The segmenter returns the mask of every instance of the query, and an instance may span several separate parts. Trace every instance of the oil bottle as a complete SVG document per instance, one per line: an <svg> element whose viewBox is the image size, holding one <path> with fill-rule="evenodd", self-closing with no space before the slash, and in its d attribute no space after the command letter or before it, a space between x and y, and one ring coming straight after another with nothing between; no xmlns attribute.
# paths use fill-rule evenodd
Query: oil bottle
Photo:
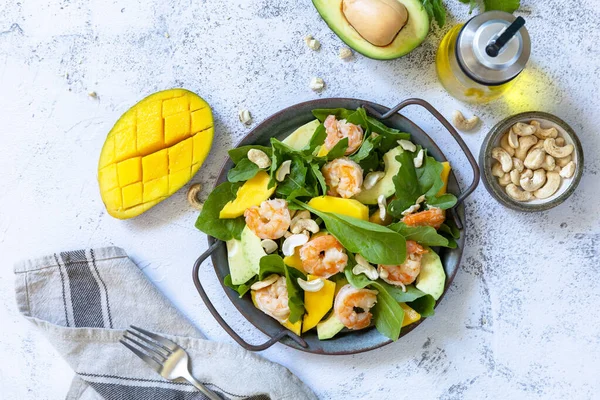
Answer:
<svg viewBox="0 0 600 400"><path fill-rule="evenodd" d="M436 57L436 67L439 79L446 90L454 97L462 101L473 103L485 103L499 98L515 83L515 79L525 67L530 55L531 47L529 34L524 26L525 20L521 17L515 18L512 14L499 11L489 11L474 17L464 24L460 24L452 28L443 38L438 49Z"/></svg>

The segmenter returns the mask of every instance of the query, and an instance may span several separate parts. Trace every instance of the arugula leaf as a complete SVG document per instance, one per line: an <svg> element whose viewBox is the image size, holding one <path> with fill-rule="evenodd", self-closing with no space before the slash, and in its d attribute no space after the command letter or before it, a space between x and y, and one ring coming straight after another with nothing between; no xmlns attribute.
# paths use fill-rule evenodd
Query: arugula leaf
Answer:
<svg viewBox="0 0 600 400"><path fill-rule="evenodd" d="M320 211L313 208L303 203L295 202L322 219L328 231L350 252L359 253L367 260L376 264L386 264L395 265L403 263L406 258L406 243L403 236L383 226L359 219L338 214Z"/></svg>
<svg viewBox="0 0 600 400"><path fill-rule="evenodd" d="M357 152L351 156L349 158L358 163L367 158L377 150L381 142L383 137L380 135L370 135L362 144Z"/></svg>
<svg viewBox="0 0 600 400"><path fill-rule="evenodd" d="M327 135L324 125L320 124L316 129L307 146L302 152L310 156L315 151L317 147L323 145Z"/></svg>
<svg viewBox="0 0 600 400"><path fill-rule="evenodd" d="M437 231L448 240L448 245L445 247L454 248L458 247L455 239L457 239L460 237L460 232L458 228L452 220L446 220L444 224L443 223Z"/></svg>
<svg viewBox="0 0 600 400"><path fill-rule="evenodd" d="M443 210L451 208L456 205L457 199L453 194L447 193L436 197L434 196L426 197L427 204L430 206L439 208Z"/></svg>
<svg viewBox="0 0 600 400"><path fill-rule="evenodd" d="M449 240L445 237L439 234L436 229L430 226L409 226L402 222L397 222L387 226L388 228L401 234L407 240L413 240L423 245L430 246L434 246L449 247Z"/></svg>
<svg viewBox="0 0 600 400"><path fill-rule="evenodd" d="M229 273L224 279L224 284L229 287L238 292L239 296L239 298L241 298L249 291L251 286L258 280L257 276L252 277L249 281L243 284L237 285L233 284L231 279L231 275Z"/></svg>
<svg viewBox="0 0 600 400"><path fill-rule="evenodd" d="M307 190L305 188L306 177L308 169L303 160L299 157L294 155L291 159L292 160L290 174L288 174L282 182L278 184L276 191L279 197L287 197L296 190L301 189Z"/></svg>
<svg viewBox="0 0 600 400"><path fill-rule="evenodd" d="M219 240L226 241L234 238L239 240L245 225L245 221L243 217L231 219L220 219L219 215L225 204L231 200L235 199L235 192L232 190L236 187L239 188L239 184L235 184L230 182L224 182L215 188L210 194L206 200L195 225L197 229Z"/></svg>
<svg viewBox="0 0 600 400"><path fill-rule="evenodd" d="M292 154L297 154L298 152L292 148L277 139L273 137L270 140L272 148L271 160L270 173L270 180L268 188L274 187L277 183L275 176L277 170L286 157Z"/></svg>
<svg viewBox="0 0 600 400"><path fill-rule="evenodd" d="M324 196L327 192L327 188L325 179L318 165L316 164L311 163L310 166L310 172L316 181L321 190L320 194Z"/></svg>
<svg viewBox="0 0 600 400"><path fill-rule="evenodd" d="M382 139L379 148L380 153L384 153L388 151L392 148L398 146L397 141L402 139L406 140L410 140L410 134L389 127L384 124L378 120L372 117L368 116L367 119L368 126L371 131L378 134L382 136Z"/></svg>
<svg viewBox="0 0 600 400"><path fill-rule="evenodd" d="M346 137L337 142L334 146L334 147L329 150L325 157L326 160L329 161L333 160L337 158L343 157L348 147L348 138Z"/></svg>
<svg viewBox="0 0 600 400"><path fill-rule="evenodd" d="M520 6L520 0L484 0L485 11L489 11L494 10L503 11L511 13L515 12Z"/></svg>
<svg viewBox="0 0 600 400"><path fill-rule="evenodd" d="M261 280L272 274L277 274L281 276L285 276L288 293L288 306L290 309L289 321L293 323L297 322L305 312L305 309L303 301L303 292L297 282L297 278L306 279L305 275L297 269L289 267L285 264L281 256L274 254L263 256L260 260L260 264L259 279Z"/></svg>
<svg viewBox="0 0 600 400"><path fill-rule="evenodd" d="M234 163L235 164L239 163L242 159L247 158L247 154L250 149L255 149L260 150L266 153L270 158L272 149L270 147L258 145L248 145L235 148L228 151L229 156Z"/></svg>
<svg viewBox="0 0 600 400"><path fill-rule="evenodd" d="M247 158L243 158L236 164L234 168L230 169L227 174L227 178L229 182L239 182L246 181L254 177L260 170L258 166L252 162Z"/></svg>
<svg viewBox="0 0 600 400"><path fill-rule="evenodd" d="M319 121L323 122L329 115L333 115L339 120L343 119L347 119L349 115L353 113L354 111L342 108L338 108L336 109L316 109L312 110L312 113Z"/></svg>
<svg viewBox="0 0 600 400"><path fill-rule="evenodd" d="M469 4L470 5L469 10L469 14L471 14L474 9L477 5L477 4L476 0L458 0L465 4Z"/></svg>
<svg viewBox="0 0 600 400"><path fill-rule="evenodd" d="M429 15L430 19L435 19L438 26L442 28L445 23L446 15L446 11L443 5L442 0L422 0L423 6Z"/></svg>
<svg viewBox="0 0 600 400"><path fill-rule="evenodd" d="M441 173L443 169L443 165L432 157L427 155L427 150L423 149L424 153L423 162L421 167L415 169L417 178L420 186L421 194L423 194L427 197L435 197L443 186L443 182L441 178Z"/></svg>

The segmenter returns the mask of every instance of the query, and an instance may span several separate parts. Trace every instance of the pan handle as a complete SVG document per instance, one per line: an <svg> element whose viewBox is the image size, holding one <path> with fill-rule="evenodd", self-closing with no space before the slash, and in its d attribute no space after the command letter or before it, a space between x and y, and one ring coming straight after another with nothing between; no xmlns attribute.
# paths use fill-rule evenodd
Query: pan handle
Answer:
<svg viewBox="0 0 600 400"><path fill-rule="evenodd" d="M200 282L199 275L199 269L201 265L223 242L216 240L196 261L193 268L193 280L197 290L209 311L225 331L240 345L247 350L252 351L261 351L270 347L285 337L289 337L301 346L307 349L308 345L305 340L290 331L286 329L282 330L265 343L254 345L247 342L234 331L221 316L212 303Z"/></svg>
<svg viewBox="0 0 600 400"><path fill-rule="evenodd" d="M384 120L389 118L407 106L412 105L418 105L424 108L432 114L449 132L458 144L464 153L472 168L473 174L473 180L467 189L461 192L457 199L457 202L454 208L463 202L477 187L480 179L480 170L478 165L467 145L452 125L429 103L422 99L412 98L403 101L385 113L381 114L372 108L366 105L363 106L371 115L380 120Z"/></svg>

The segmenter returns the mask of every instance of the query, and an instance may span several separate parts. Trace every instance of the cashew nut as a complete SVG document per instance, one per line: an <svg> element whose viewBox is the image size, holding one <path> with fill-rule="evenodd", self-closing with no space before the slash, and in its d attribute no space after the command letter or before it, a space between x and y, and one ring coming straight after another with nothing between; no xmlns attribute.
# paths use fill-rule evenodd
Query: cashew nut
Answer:
<svg viewBox="0 0 600 400"><path fill-rule="evenodd" d="M509 174L512 183L519 186L520 177L521 175L519 171L515 169L513 169Z"/></svg>
<svg viewBox="0 0 600 400"><path fill-rule="evenodd" d="M363 274L372 280L377 280L379 276L377 269L373 266L363 257L359 253L355 257L357 264L353 267L352 272L355 275Z"/></svg>
<svg viewBox="0 0 600 400"><path fill-rule="evenodd" d="M503 176L505 174L500 163L499 162L495 162L492 167L491 172L492 170L492 175L499 178Z"/></svg>
<svg viewBox="0 0 600 400"><path fill-rule="evenodd" d="M367 190L370 190L378 182L385 176L385 172L381 171L372 171L374 172L369 172L365 177L363 181L363 188Z"/></svg>
<svg viewBox="0 0 600 400"><path fill-rule="evenodd" d="M536 128L535 135L536 136L540 139L552 138L556 138L558 136L558 132L556 128L552 127L547 129L543 129L538 121L532 121L530 124Z"/></svg>
<svg viewBox="0 0 600 400"><path fill-rule="evenodd" d="M563 167L565 167L568 163L572 161L572 154L562 158L556 158L555 161L556 165L562 168Z"/></svg>
<svg viewBox="0 0 600 400"><path fill-rule="evenodd" d="M512 170L513 164L512 157L503 149L499 147L496 147L492 149L492 154L491 152L492 158L493 158L500 162L502 166L502 170L506 173L510 172Z"/></svg>
<svg viewBox="0 0 600 400"><path fill-rule="evenodd" d="M519 122L512 126L511 131L512 131L519 136L527 136L532 135L536 132L537 128L536 127L522 122Z"/></svg>
<svg viewBox="0 0 600 400"><path fill-rule="evenodd" d="M407 209L402 212L401 215L405 216L411 214L415 212L420 209L420 204L414 204Z"/></svg>
<svg viewBox="0 0 600 400"><path fill-rule="evenodd" d="M261 281L256 282L252 285L250 286L251 290L259 290L267 287L271 285L279 279L279 275L275 274L273 274Z"/></svg>
<svg viewBox="0 0 600 400"><path fill-rule="evenodd" d="M196 184L191 185L189 189L188 188L187 197L188 203L193 207L201 211L204 204L200 202L197 197L202 188L201 184L200 183L196 183Z"/></svg>
<svg viewBox="0 0 600 400"><path fill-rule="evenodd" d="M564 146L557 146L554 138L549 138L544 140L544 148L547 153L554 157L559 158L563 158L569 156L573 152L574 148L573 144L568 144Z"/></svg>
<svg viewBox="0 0 600 400"><path fill-rule="evenodd" d="M414 162L414 166L415 168L419 168L421 167L423 163L424 153L423 149L420 149L413 161Z"/></svg>
<svg viewBox="0 0 600 400"><path fill-rule="evenodd" d="M262 169L268 168L271 164L271 160L266 153L261 150L257 149L250 149L247 154L248 159Z"/></svg>
<svg viewBox="0 0 600 400"><path fill-rule="evenodd" d="M536 144L531 147L528 151L528 153L534 150L539 148L543 149L544 141L545 140L538 140Z"/></svg>
<svg viewBox="0 0 600 400"><path fill-rule="evenodd" d="M500 177L498 181L501 186L505 186L511 183L510 173L507 173Z"/></svg>
<svg viewBox="0 0 600 400"><path fill-rule="evenodd" d="M323 288L324 284L324 279L320 278L309 281L306 281L300 278L297 278L298 285L305 291L308 292L317 292L321 290Z"/></svg>
<svg viewBox="0 0 600 400"><path fill-rule="evenodd" d="M270 254L276 251L278 247L278 244L273 240L269 239L265 239L261 241L261 245L266 253Z"/></svg>
<svg viewBox="0 0 600 400"><path fill-rule="evenodd" d="M282 247L282 251L285 256L291 256L295 253L295 248L303 245L308 242L308 236L304 234L300 233L301 234L293 234L284 240Z"/></svg>
<svg viewBox="0 0 600 400"><path fill-rule="evenodd" d="M384 194L378 195L377 204L378 202L380 220L383 221L386 219L387 213L387 205L386 198Z"/></svg>
<svg viewBox="0 0 600 400"><path fill-rule="evenodd" d="M554 157L551 156L547 154L545 157L544 161L542 164L541 168L542 168L547 171L553 171L556 165Z"/></svg>
<svg viewBox="0 0 600 400"><path fill-rule="evenodd" d="M560 170L559 175L564 178L568 179L572 177L573 177L576 167L575 162L571 161L568 163Z"/></svg>
<svg viewBox="0 0 600 400"><path fill-rule="evenodd" d="M519 146L519 138L517 134L511 129L508 134L508 142L509 146L515 149L517 149Z"/></svg>
<svg viewBox="0 0 600 400"><path fill-rule="evenodd" d="M535 149L528 154L524 161L524 165L529 169L534 170L540 169L545 160L546 152L542 149Z"/></svg>
<svg viewBox="0 0 600 400"><path fill-rule="evenodd" d="M282 182L285 178L290 172L291 166L291 160L285 160L279 167L276 172L275 178L276 177L277 182Z"/></svg>
<svg viewBox="0 0 600 400"><path fill-rule="evenodd" d="M304 231L308 231L314 234L319 232L320 229L318 225L314 220L310 219L299 219L292 225L290 225L290 231L294 234L298 234Z"/></svg>
<svg viewBox="0 0 600 400"><path fill-rule="evenodd" d="M565 145L566 142L564 138L562 137L556 137L555 140L556 145L561 147Z"/></svg>
<svg viewBox="0 0 600 400"><path fill-rule="evenodd" d="M507 134L503 135L500 141L500 147L504 149L511 157L515 155L515 149L510 146L508 141L509 133L505 133Z"/></svg>
<svg viewBox="0 0 600 400"><path fill-rule="evenodd" d="M523 174L518 184L525 190L529 192L532 192L542 187L546 181L546 171L543 169L539 169L532 172L531 170L527 170L528 174Z"/></svg>
<svg viewBox="0 0 600 400"><path fill-rule="evenodd" d="M553 195L558 189L560 185L562 179L559 173L553 172L547 172L546 175L546 182L544 186L534 192L535 197L539 199L545 199Z"/></svg>
<svg viewBox="0 0 600 400"><path fill-rule="evenodd" d="M538 141L537 137L533 136L535 135L531 135L529 136L525 136L520 138L519 141L519 146L515 151L515 157L519 158L519 159L523 160L526 158L527 154L531 147L535 145Z"/></svg>
<svg viewBox="0 0 600 400"><path fill-rule="evenodd" d="M517 201L523 202L531 200L535 197L534 196L531 192L524 191L515 185L511 183L507 185L505 189L507 194L513 199Z"/></svg>
<svg viewBox="0 0 600 400"><path fill-rule="evenodd" d="M247 110L240 110L238 113L239 121L246 125L247 125L251 124L252 120L252 118L250 112Z"/></svg>
<svg viewBox="0 0 600 400"><path fill-rule="evenodd" d="M315 91L319 92L320 91L324 88L325 84L323 79L318 77L313 77L310 82L310 85L309 85L312 90Z"/></svg>
<svg viewBox="0 0 600 400"><path fill-rule="evenodd" d="M301 210L296 212L291 220L290 225L291 226L295 225L299 220L304 219L311 219L311 215L309 211L305 210Z"/></svg>
<svg viewBox="0 0 600 400"><path fill-rule="evenodd" d="M458 129L462 131L470 131L474 129L478 124L480 120L479 117L475 116L475 115L468 119L465 117L461 111L455 110L453 113L453 125Z"/></svg>
<svg viewBox="0 0 600 400"><path fill-rule="evenodd" d="M352 51L348 48L346 47L342 47L344 48L340 48L339 53L338 55L340 59L349 59L353 55Z"/></svg>
<svg viewBox="0 0 600 400"><path fill-rule="evenodd" d="M515 157L513 157L513 168L517 170L519 173L523 172L523 171L525 168L522 160Z"/></svg>
<svg viewBox="0 0 600 400"><path fill-rule="evenodd" d="M408 140L402 139L401 139L396 142L403 148L401 149L412 152L416 151L416 145L412 142Z"/></svg>

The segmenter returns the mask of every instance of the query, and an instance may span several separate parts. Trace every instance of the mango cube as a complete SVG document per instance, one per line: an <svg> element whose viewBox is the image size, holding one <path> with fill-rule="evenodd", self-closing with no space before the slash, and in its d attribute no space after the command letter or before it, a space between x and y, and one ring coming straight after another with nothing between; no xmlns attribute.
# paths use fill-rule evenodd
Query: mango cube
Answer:
<svg viewBox="0 0 600 400"><path fill-rule="evenodd" d="M367 206L354 199L348 199L330 196L323 196L319 197L316 197L310 200L307 205L320 211L340 214L364 220L369 220L369 210Z"/></svg>
<svg viewBox="0 0 600 400"><path fill-rule="evenodd" d="M244 214L245 210L250 207L259 205L273 194L276 188L275 186L269 189L267 188L271 177L264 171L259 171L254 177L247 181L239 188L235 199L228 202L220 212L219 218L223 219L236 218Z"/></svg>

